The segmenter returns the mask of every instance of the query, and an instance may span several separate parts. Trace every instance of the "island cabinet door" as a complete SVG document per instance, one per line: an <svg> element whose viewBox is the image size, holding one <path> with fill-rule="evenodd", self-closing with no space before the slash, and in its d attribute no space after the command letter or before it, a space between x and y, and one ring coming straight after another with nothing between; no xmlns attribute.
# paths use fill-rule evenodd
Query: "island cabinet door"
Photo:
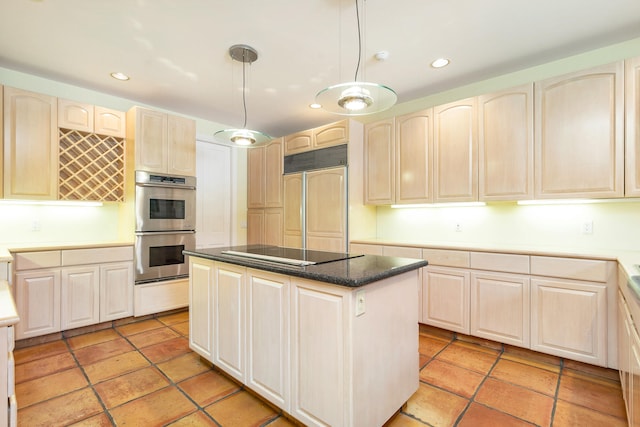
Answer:
<svg viewBox="0 0 640 427"><path fill-rule="evenodd" d="M207 360L213 362L213 297L214 265L213 261L195 257L189 257L189 274L190 278L189 285L189 345L191 349Z"/></svg>
<svg viewBox="0 0 640 427"><path fill-rule="evenodd" d="M290 383L289 342L289 306L290 282L288 277L257 270L248 270L247 291L247 383L249 387L269 401L288 412Z"/></svg>
<svg viewBox="0 0 640 427"><path fill-rule="evenodd" d="M348 424L349 397L346 391L348 370L346 366L345 355L348 351L347 347L349 295L333 287L318 286L311 282L300 280L292 284L292 323L291 327L292 375L292 387L291 412L294 417L309 426L343 426Z"/></svg>
<svg viewBox="0 0 640 427"><path fill-rule="evenodd" d="M245 381L244 346L245 334L245 290L246 268L224 263L216 263L213 292L214 310L214 334L214 357L213 364L241 382Z"/></svg>

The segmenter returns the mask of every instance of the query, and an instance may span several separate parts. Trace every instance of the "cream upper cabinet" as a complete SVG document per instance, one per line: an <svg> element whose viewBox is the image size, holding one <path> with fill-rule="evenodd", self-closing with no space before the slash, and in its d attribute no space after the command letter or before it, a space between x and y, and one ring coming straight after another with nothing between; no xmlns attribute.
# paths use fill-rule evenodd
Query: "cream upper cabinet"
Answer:
<svg viewBox="0 0 640 427"><path fill-rule="evenodd" d="M257 208L263 208L265 205L265 154L263 147L247 149L247 204L248 209Z"/></svg>
<svg viewBox="0 0 640 427"><path fill-rule="evenodd" d="M57 98L9 87L4 87L4 198L35 199L56 199L58 182L58 139L57 116Z"/></svg>
<svg viewBox="0 0 640 427"><path fill-rule="evenodd" d="M478 134L479 148L478 152L479 162L478 168L479 178L479 199L484 201L495 200L510 200L533 199L534 177L534 150L533 121L534 115L533 84L527 84L500 92L483 95L478 98Z"/></svg>
<svg viewBox="0 0 640 427"><path fill-rule="evenodd" d="M126 114L123 112L65 99L58 98L58 127L68 129L72 129L85 132L122 138L126 137Z"/></svg>
<svg viewBox="0 0 640 427"><path fill-rule="evenodd" d="M126 138L126 113L119 111L102 107L96 106L94 108L94 128L93 132L97 134L112 136L120 138Z"/></svg>
<svg viewBox="0 0 640 427"><path fill-rule="evenodd" d="M625 196L632 197L640 197L640 57L631 59L625 61L625 111L626 115L625 144Z"/></svg>
<svg viewBox="0 0 640 427"><path fill-rule="evenodd" d="M433 130L433 112L431 108L419 112L397 117L395 119L395 203L399 204L406 203L428 203L433 201L432 182Z"/></svg>
<svg viewBox="0 0 640 427"><path fill-rule="evenodd" d="M248 175L247 188L248 193L247 198L247 208L269 208L282 207L283 200L282 187L283 162L282 143L282 138L271 141L269 145L262 147L252 148L248 150L247 157L247 171Z"/></svg>
<svg viewBox="0 0 640 427"><path fill-rule="evenodd" d="M364 125L364 203L375 205L389 205L395 203L395 118L391 118Z"/></svg>
<svg viewBox="0 0 640 427"><path fill-rule="evenodd" d="M623 196L624 111L623 61L535 83L535 198L604 197L619 197Z"/></svg>
<svg viewBox="0 0 640 427"><path fill-rule="evenodd" d="M350 133L349 126L349 120L344 120L333 123L323 126L289 135L284 137L284 155L289 155L328 147L348 143Z"/></svg>
<svg viewBox="0 0 640 427"><path fill-rule="evenodd" d="M0 198L3 198L4 190L4 141L4 112L4 101L3 103L4 95L4 89L2 85L0 85L0 168L3 170L0 170Z"/></svg>
<svg viewBox="0 0 640 427"><path fill-rule="evenodd" d="M185 118L171 115L139 107L133 107L127 114L127 137L135 146L135 169L153 172L191 176L195 176L195 121Z"/></svg>
<svg viewBox="0 0 640 427"><path fill-rule="evenodd" d="M478 197L478 165L477 154L478 142L476 97L434 107L434 202L453 202L476 201Z"/></svg>

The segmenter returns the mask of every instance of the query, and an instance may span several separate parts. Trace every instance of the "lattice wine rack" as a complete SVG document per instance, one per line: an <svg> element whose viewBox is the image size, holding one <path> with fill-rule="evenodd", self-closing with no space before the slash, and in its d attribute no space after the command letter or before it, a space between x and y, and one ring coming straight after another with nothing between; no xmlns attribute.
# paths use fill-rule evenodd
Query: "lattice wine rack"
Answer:
<svg viewBox="0 0 640 427"><path fill-rule="evenodd" d="M59 128L59 188L58 199L65 200L112 201L119 202L124 201L124 139L67 129Z"/></svg>

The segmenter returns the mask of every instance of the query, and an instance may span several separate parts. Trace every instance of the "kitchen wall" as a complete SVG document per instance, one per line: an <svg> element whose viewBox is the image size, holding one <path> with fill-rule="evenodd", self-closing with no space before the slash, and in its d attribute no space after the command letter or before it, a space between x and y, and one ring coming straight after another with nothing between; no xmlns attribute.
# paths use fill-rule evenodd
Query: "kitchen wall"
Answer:
<svg viewBox="0 0 640 427"><path fill-rule="evenodd" d="M58 243L67 243L133 241L133 236L123 230L131 231L131 226L122 223L132 221L131 215L123 215L117 204L112 203L97 207L69 207L14 205L0 204L0 246ZM126 111L136 105L180 115L184 114L110 95L0 67L0 84L101 106L122 111ZM246 218L246 150L234 148L233 165L237 179L232 182L234 194L232 213L232 241L238 244L246 242ZM198 141L213 142L214 132L230 126L192 117L196 122L196 134ZM122 84L114 80L113 85Z"/></svg>

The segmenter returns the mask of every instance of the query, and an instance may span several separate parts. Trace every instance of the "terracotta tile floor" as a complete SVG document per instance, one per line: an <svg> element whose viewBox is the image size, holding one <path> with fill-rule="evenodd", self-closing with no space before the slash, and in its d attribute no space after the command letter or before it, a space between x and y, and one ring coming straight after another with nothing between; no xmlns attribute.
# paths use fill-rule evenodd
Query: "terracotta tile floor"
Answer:
<svg viewBox="0 0 640 427"><path fill-rule="evenodd" d="M293 426L291 421L199 358L188 346L188 312L181 312L16 350L16 392L19 405L18 420L20 426L206 426ZM434 426L623 426L627 424L617 372L493 343L458 337L437 329L422 327L420 337L420 386L402 410L387 423L387 427Z"/></svg>

